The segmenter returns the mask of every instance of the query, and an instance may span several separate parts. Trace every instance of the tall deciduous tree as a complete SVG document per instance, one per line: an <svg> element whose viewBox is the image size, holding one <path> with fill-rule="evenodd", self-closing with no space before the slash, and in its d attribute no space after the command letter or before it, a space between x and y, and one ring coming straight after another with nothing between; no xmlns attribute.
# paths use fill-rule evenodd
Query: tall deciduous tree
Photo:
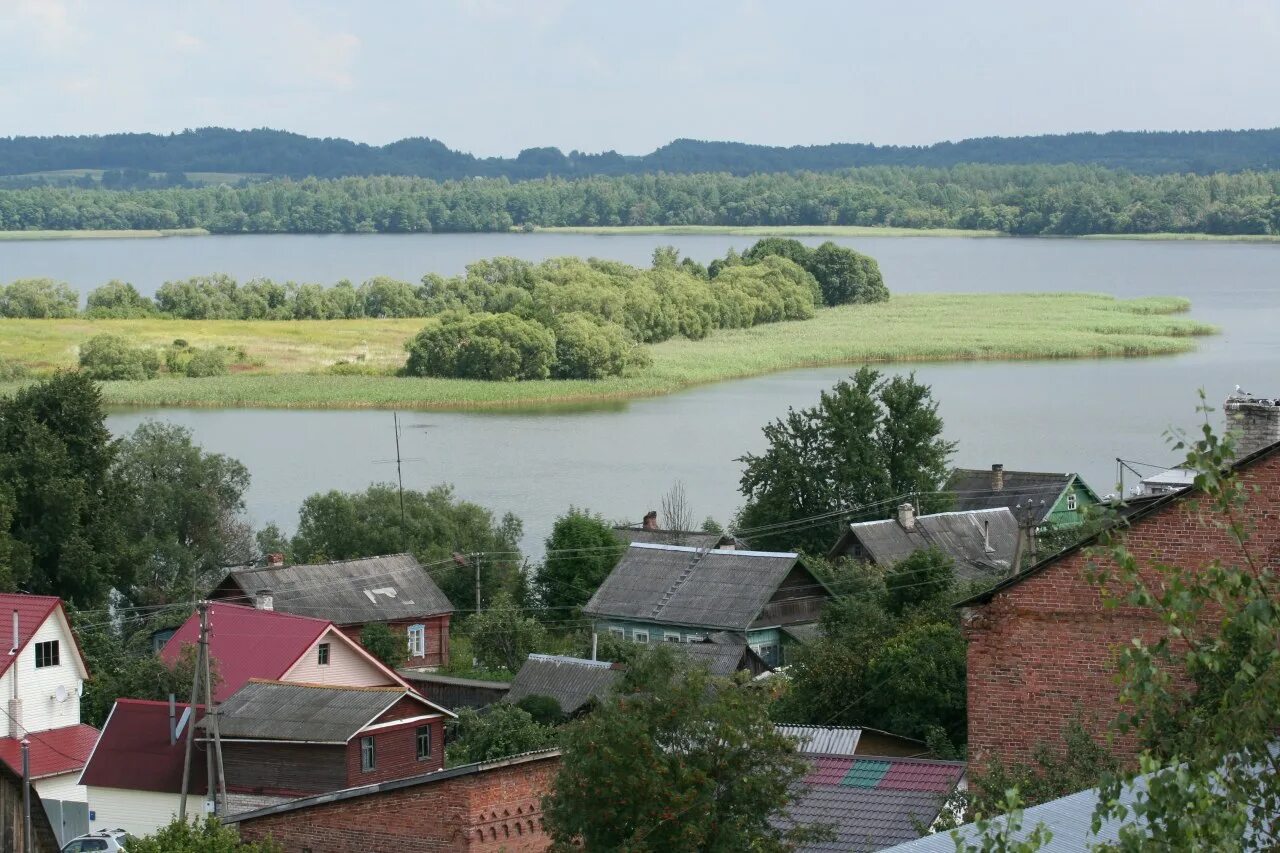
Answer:
<svg viewBox="0 0 1280 853"><path fill-rule="evenodd" d="M947 462L956 445L941 438L943 426L929 388L916 382L913 375L885 380L878 371L864 366L850 379L823 393L816 408L794 410L763 428L770 447L762 454L740 457L745 466L739 487L747 501L738 517L738 531L756 547L777 550L795 548L823 554L835 541L847 517L836 514L843 510L862 519L888 516L894 503L920 494L924 509L939 510L945 504L934 495L947 475Z"/></svg>
<svg viewBox="0 0 1280 853"><path fill-rule="evenodd" d="M425 492L405 490L403 496L403 525L400 496L395 486L378 483L359 493L328 492L309 496L301 507L297 531L288 550L294 562L349 559L408 551L429 567L430 574L455 607L471 607L475 594L474 562L453 563L451 555L480 553L482 597L487 602L501 590L514 588L518 567L518 545L522 530L521 520L510 514L495 520L493 513L479 505L455 498L452 487L444 484Z"/></svg>
<svg viewBox="0 0 1280 853"><path fill-rule="evenodd" d="M121 521L130 495L119 488L110 473L115 452L96 385L85 376L61 372L50 379L18 391L12 399L0 401L0 505L0 518L7 516L8 556L10 573L17 588L35 593L57 595L80 607L101 604L110 588L128 583L132 569L132 552Z"/></svg>
<svg viewBox="0 0 1280 853"><path fill-rule="evenodd" d="M546 542L546 556L537 573L534 584L540 602L557 619L569 618L571 609L584 605L617 563L625 549L610 525L600 516L570 506L569 511L557 519Z"/></svg>
<svg viewBox="0 0 1280 853"><path fill-rule="evenodd" d="M796 783L810 767L795 751L794 743L777 731L768 717L766 695L750 686L712 679L706 672L661 645L633 661L615 689L593 713L568 726L561 735L562 765L550 795L544 799L544 815L555 850L700 851L782 851L816 832L790 824L787 818Z"/></svg>
<svg viewBox="0 0 1280 853"><path fill-rule="evenodd" d="M207 591L229 565L248 562L253 556L252 533L242 516L243 495L251 480L247 470L240 462L220 454L208 453L193 443L191 431L183 426L147 421L120 443L112 469L118 484L133 497L123 518L124 531L138 555L132 587L123 591L135 605L152 605L188 600Z"/></svg>
<svg viewBox="0 0 1280 853"><path fill-rule="evenodd" d="M545 632L541 624L523 612L508 593L504 592L497 596L489 607L467 618L466 627L471 639L473 652L481 667L491 670L504 668L512 674L518 672L530 653L536 651L545 636Z"/></svg>

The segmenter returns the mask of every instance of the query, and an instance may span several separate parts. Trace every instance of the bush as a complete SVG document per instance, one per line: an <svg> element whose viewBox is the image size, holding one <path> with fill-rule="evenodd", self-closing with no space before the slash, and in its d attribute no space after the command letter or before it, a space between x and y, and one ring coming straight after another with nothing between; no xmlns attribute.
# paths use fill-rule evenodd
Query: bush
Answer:
<svg viewBox="0 0 1280 853"><path fill-rule="evenodd" d="M114 280L94 290L88 295L85 312L87 316L99 319L133 319L150 317L156 313L155 305L151 300L141 295L132 284Z"/></svg>
<svg viewBox="0 0 1280 853"><path fill-rule="evenodd" d="M0 316L8 318L68 318L76 315L78 308L78 295L68 285L45 278L16 280L7 287L0 286Z"/></svg>
<svg viewBox="0 0 1280 853"><path fill-rule="evenodd" d="M160 363L157 355L154 351L132 346L124 337L108 334L100 334L91 338L80 347L79 362L81 370L95 380L142 380L154 378L158 374Z"/></svg>
<svg viewBox="0 0 1280 853"><path fill-rule="evenodd" d="M556 362L552 372L556 378L591 379L621 375L631 362L636 345L620 325L601 321L583 313L575 312L558 317L554 327L556 339Z"/></svg>
<svg viewBox="0 0 1280 853"><path fill-rule="evenodd" d="M237 300L237 285L234 279L221 273L213 276L193 277L185 280L165 282L156 292L155 300L158 308L164 314L183 319L241 319L241 313Z"/></svg>
<svg viewBox="0 0 1280 853"><path fill-rule="evenodd" d="M372 655L393 669L402 665L407 657L407 643L402 637L398 637L385 623L370 623L363 628L360 637L360 645Z"/></svg>
<svg viewBox="0 0 1280 853"><path fill-rule="evenodd" d="M529 714L533 720L541 725L552 726L557 725L565 719L559 703L555 698L546 695L532 694L526 696L515 703L517 707Z"/></svg>
<svg viewBox="0 0 1280 853"><path fill-rule="evenodd" d="M523 319L513 314L466 314L450 311L430 320L418 334L405 345L410 354L405 369L408 375L495 380L547 379L555 357L555 336L538 322Z"/></svg>
<svg viewBox="0 0 1280 853"><path fill-rule="evenodd" d="M27 367L23 363L0 359L0 381L14 381L26 378L29 374Z"/></svg>
<svg viewBox="0 0 1280 853"><path fill-rule="evenodd" d="M200 378L226 375L228 371L228 365L227 350L223 348L211 348L192 351L183 371L187 377Z"/></svg>

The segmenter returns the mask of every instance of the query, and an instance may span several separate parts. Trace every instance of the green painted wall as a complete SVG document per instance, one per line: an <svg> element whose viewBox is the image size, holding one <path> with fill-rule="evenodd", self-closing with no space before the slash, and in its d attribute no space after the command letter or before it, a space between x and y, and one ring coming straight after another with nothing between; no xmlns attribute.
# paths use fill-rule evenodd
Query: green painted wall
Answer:
<svg viewBox="0 0 1280 853"><path fill-rule="evenodd" d="M1074 478L1055 504L1048 517L1047 523L1059 527L1074 527L1083 523L1089 510L1100 503L1093 491L1078 478ZM1072 508L1072 497L1074 497L1074 508Z"/></svg>

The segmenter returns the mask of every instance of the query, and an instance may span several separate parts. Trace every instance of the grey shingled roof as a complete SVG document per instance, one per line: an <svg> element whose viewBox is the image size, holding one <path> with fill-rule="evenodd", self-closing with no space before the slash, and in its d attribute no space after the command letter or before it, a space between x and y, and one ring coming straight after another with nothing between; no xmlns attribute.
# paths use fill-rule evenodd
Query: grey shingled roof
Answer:
<svg viewBox="0 0 1280 853"><path fill-rule="evenodd" d="M718 642L696 642L671 645L698 663L705 665L712 676L723 677L731 676L738 670L747 648L745 643L724 643Z"/></svg>
<svg viewBox="0 0 1280 853"><path fill-rule="evenodd" d="M640 543L653 544L674 544L706 549L715 548L727 537L723 534L691 531L652 530L639 527L621 527L613 527L615 535L626 544Z"/></svg>
<svg viewBox="0 0 1280 853"><path fill-rule="evenodd" d="M409 692L403 688L370 688L338 687L254 680L249 682L219 706L219 733L222 738L235 738L324 743L344 743ZM427 706L423 711L434 712L434 706Z"/></svg>
<svg viewBox="0 0 1280 853"><path fill-rule="evenodd" d="M1043 506L1036 523L1044 523L1060 495L1073 481L1092 493L1074 474L1015 471L1003 471L1003 488L997 492L993 487L991 470L956 468L944 488L954 494L954 510L961 511L1000 508L1012 509L1017 505Z"/></svg>
<svg viewBox="0 0 1280 853"><path fill-rule="evenodd" d="M529 695L547 696L557 700L563 714L571 715L606 694L622 673L610 663L556 655L531 654L512 682L510 689L502 701L513 705Z"/></svg>
<svg viewBox="0 0 1280 853"><path fill-rule="evenodd" d="M985 580L1008 575L1014 558L1019 534L1017 520L1009 509L1000 507L992 509L960 511L916 516L912 530L907 530L896 518L850 524L848 535L858 541L877 565L888 567L894 565L917 551L934 548L954 559L956 575L961 580ZM840 543L847 549L847 538Z"/></svg>
<svg viewBox="0 0 1280 853"><path fill-rule="evenodd" d="M795 553L718 550L703 551L692 547L635 543L631 545L613 570L583 609L585 614L646 622L746 631L797 562Z"/></svg>
<svg viewBox="0 0 1280 853"><path fill-rule="evenodd" d="M452 612L452 605L412 555L401 554L310 565L268 566L235 569L229 575L250 598L260 589L272 590L274 608L285 612L325 619L340 625L359 624L417 618Z"/></svg>

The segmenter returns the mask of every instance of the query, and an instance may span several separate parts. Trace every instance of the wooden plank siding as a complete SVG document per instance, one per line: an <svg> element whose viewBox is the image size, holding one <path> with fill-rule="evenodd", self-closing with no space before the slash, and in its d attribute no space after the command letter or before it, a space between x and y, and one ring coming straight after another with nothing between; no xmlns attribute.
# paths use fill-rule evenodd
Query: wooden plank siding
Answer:
<svg viewBox="0 0 1280 853"><path fill-rule="evenodd" d="M228 790L242 793L271 794L287 796L326 792L346 787L348 783L346 745L334 745L223 741L223 756Z"/></svg>

